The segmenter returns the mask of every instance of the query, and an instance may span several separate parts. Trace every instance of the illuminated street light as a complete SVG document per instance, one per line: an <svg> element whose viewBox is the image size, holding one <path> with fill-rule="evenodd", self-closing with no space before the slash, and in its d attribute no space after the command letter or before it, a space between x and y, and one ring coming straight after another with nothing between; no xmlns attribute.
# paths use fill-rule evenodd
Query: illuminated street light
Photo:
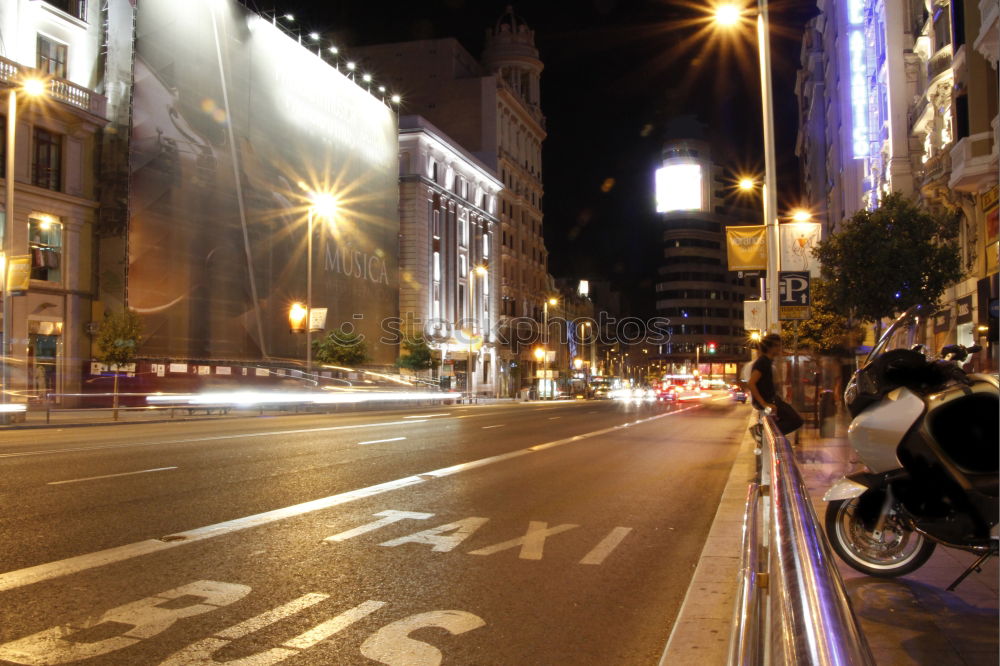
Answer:
<svg viewBox="0 0 1000 666"><path fill-rule="evenodd" d="M738 185L741 191L751 191L755 189L756 184L754 180L750 178L740 178Z"/></svg>
<svg viewBox="0 0 1000 666"><path fill-rule="evenodd" d="M767 252L767 289L766 316L768 331L780 333L779 308L778 257L780 249L780 240L777 221L776 174L776 165L774 135L773 100L772 91L767 0L758 0L757 27L757 36L761 82L765 171L765 176L762 191ZM715 16L716 23L724 27L730 27L738 23L741 13L739 9L722 11L724 7L720 6L717 10Z"/></svg>
<svg viewBox="0 0 1000 666"><path fill-rule="evenodd" d="M8 89L7 129L6 136L5 193L3 235L1 239L4 275L0 276L3 282L2 297L2 343L0 349L0 404L6 403L9 390L9 377L7 359L11 355L12 323L11 293L8 287L9 259L13 254L13 228L15 216L14 195L17 112L17 96L18 88L15 86ZM46 83L43 79L32 77L22 79L20 88L29 98L46 94Z"/></svg>
<svg viewBox="0 0 1000 666"><path fill-rule="evenodd" d="M290 306L288 315L290 328L291 333L300 333L305 331L306 327L306 321L308 314L308 309L301 303L295 302Z"/></svg>
<svg viewBox="0 0 1000 666"><path fill-rule="evenodd" d="M808 222L812 219L812 215L808 211L801 209L796 209L792 215L792 219L796 222Z"/></svg>
<svg viewBox="0 0 1000 666"><path fill-rule="evenodd" d="M715 19L717 23L726 27L734 25L740 21L742 17L742 12L741 8L733 4L724 4L717 6L715 12Z"/></svg>
<svg viewBox="0 0 1000 666"><path fill-rule="evenodd" d="M536 360L540 362L544 358L545 354L545 350L541 347L536 347L533 352L534 357L535 356Z"/></svg>
<svg viewBox="0 0 1000 666"><path fill-rule="evenodd" d="M390 99L393 104L397 104L398 105L401 101L401 96L398 94L393 94Z"/></svg>
<svg viewBox="0 0 1000 666"><path fill-rule="evenodd" d="M469 280L469 309L470 319L468 340L469 344L469 354L467 364L469 398L470 404L475 396L475 390L474 386L475 378L475 370L473 358L473 348L474 334L477 317L478 312L475 307L475 278L477 275L481 277L488 276L488 270L486 266L482 265L477 265L470 271ZM483 338L485 341L485 331L483 331Z"/></svg>
<svg viewBox="0 0 1000 666"><path fill-rule="evenodd" d="M330 222L334 221L337 211L337 203L335 198L332 194L323 192L312 192L310 196L311 204L307 212L307 282L306 315L307 320L305 328L306 336L306 374L311 378L312 362L312 351L311 347L312 331L312 272L313 254L312 247L314 218L317 216Z"/></svg>

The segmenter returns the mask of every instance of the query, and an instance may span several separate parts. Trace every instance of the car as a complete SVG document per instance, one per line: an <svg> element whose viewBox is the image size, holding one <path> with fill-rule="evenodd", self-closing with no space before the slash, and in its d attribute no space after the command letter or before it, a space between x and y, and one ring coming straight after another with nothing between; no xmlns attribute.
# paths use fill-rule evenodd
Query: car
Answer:
<svg viewBox="0 0 1000 666"><path fill-rule="evenodd" d="M739 385L734 385L730 387L730 393L733 400L742 403L746 403L748 399L748 395L746 390Z"/></svg>
<svg viewBox="0 0 1000 666"><path fill-rule="evenodd" d="M674 402L678 399L677 387L673 385L667 385L669 386L664 386L657 390L656 395L657 401Z"/></svg>

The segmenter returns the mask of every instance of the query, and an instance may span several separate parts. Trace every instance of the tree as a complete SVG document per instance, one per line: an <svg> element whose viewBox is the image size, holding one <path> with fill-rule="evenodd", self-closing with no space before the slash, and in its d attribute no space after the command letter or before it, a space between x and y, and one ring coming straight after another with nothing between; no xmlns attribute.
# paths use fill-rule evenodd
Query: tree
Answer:
<svg viewBox="0 0 1000 666"><path fill-rule="evenodd" d="M892 316L915 304L936 305L945 289L962 277L958 238L959 224L956 215L936 214L918 207L899 193L892 193L874 210L861 210L845 223L843 229L818 245L813 254L822 262L823 292L831 311L849 319L880 322L882 318Z"/></svg>
<svg viewBox="0 0 1000 666"><path fill-rule="evenodd" d="M319 340L313 341L313 356L318 362L327 364L351 367L365 363L369 359L366 343L363 336L358 333L333 330L326 337Z"/></svg>
<svg viewBox="0 0 1000 666"><path fill-rule="evenodd" d="M418 336L414 338L405 338L402 343L406 353L398 358L396 362L396 366L416 371L421 371L429 369L433 366L433 361L430 347L422 336Z"/></svg>
<svg viewBox="0 0 1000 666"><path fill-rule="evenodd" d="M98 360L110 366L114 372L113 405L113 419L118 421L118 381L121 368L133 362L142 339L142 322L137 312L127 308L119 313L107 313L99 326L97 338Z"/></svg>

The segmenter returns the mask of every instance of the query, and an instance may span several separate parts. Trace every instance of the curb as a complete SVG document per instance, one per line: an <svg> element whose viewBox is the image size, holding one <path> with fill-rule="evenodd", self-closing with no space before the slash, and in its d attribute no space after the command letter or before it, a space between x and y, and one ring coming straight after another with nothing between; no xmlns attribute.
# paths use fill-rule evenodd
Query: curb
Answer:
<svg viewBox="0 0 1000 666"><path fill-rule="evenodd" d="M738 578L748 484L754 478L756 463L754 451L755 441L746 429L696 568L659 662L660 666L701 666L727 663L730 633L738 588ZM752 414L747 421L748 427L756 420Z"/></svg>

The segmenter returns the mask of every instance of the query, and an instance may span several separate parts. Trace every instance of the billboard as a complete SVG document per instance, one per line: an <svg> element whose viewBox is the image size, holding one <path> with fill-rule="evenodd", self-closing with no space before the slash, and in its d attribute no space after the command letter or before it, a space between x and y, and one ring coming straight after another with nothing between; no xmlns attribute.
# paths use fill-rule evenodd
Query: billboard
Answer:
<svg viewBox="0 0 1000 666"><path fill-rule="evenodd" d="M704 209L702 178L702 166L696 163L676 163L663 166L655 171L656 212L663 213L675 211L700 210Z"/></svg>
<svg viewBox="0 0 1000 666"><path fill-rule="evenodd" d="M230 1L178 3L168 0L142 0L136 15L133 119L131 127L127 291L129 304L143 316L146 339L143 355L193 359L303 359L304 339L289 332L288 309L292 302L306 302L306 241L311 210L314 229L312 307L328 309L327 330L341 327L365 334L375 362L392 362L397 351L378 343L380 319L398 314L397 266L398 202L396 118L388 107L261 17ZM326 195L325 218L313 204L315 194Z"/></svg>

